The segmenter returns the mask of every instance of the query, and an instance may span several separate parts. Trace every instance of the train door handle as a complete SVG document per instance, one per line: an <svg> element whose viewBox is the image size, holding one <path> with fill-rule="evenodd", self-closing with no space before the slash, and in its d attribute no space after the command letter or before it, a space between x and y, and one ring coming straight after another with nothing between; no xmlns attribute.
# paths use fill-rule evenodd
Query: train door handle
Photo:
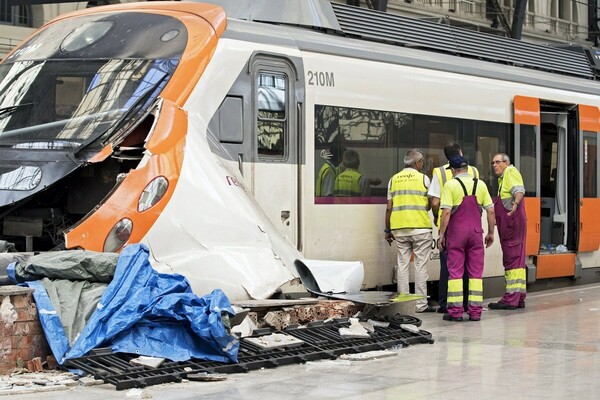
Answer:
<svg viewBox="0 0 600 400"><path fill-rule="evenodd" d="M290 225L290 221L289 221L291 213L287 210L283 210L285 211L281 211L281 222L288 226Z"/></svg>
<svg viewBox="0 0 600 400"><path fill-rule="evenodd" d="M538 221L535 226L536 228L536 233L540 233L540 224Z"/></svg>
<svg viewBox="0 0 600 400"><path fill-rule="evenodd" d="M583 222L580 222L580 231L583 231Z"/></svg>
<svg viewBox="0 0 600 400"><path fill-rule="evenodd" d="M239 170L243 177L243 155L244 154L240 153L238 155L238 166Z"/></svg>

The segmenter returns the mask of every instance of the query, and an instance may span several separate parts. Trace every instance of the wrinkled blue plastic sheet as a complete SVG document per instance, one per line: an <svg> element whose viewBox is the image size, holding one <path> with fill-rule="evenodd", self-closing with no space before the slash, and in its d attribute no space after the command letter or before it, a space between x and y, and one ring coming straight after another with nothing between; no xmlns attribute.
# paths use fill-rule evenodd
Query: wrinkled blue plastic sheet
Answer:
<svg viewBox="0 0 600 400"><path fill-rule="evenodd" d="M235 314L226 295L218 289L202 297L194 295L186 278L177 274L162 274L155 271L149 263L148 250L143 244L128 245L119 256L114 277L103 294L92 316L79 336L70 347L59 318L40 280L26 283L35 290L34 295L41 323L54 356L62 364L65 360L83 356L95 348L110 347L113 351L165 358L174 361L184 361L192 358L224 362L237 362L239 342L235 336L229 334L222 321L222 311L231 316Z"/></svg>

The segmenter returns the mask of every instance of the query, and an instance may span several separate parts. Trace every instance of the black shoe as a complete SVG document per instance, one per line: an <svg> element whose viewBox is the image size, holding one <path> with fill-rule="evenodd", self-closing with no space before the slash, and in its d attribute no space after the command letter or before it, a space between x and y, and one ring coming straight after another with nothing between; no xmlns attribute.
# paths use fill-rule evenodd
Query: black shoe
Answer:
<svg viewBox="0 0 600 400"><path fill-rule="evenodd" d="M436 312L436 309L434 307L430 306L429 306L423 310L418 310L415 312L420 313L431 313Z"/></svg>
<svg viewBox="0 0 600 400"><path fill-rule="evenodd" d="M519 308L525 308L525 304L520 304L516 307Z"/></svg>
<svg viewBox="0 0 600 400"><path fill-rule="evenodd" d="M448 312L446 308L446 307L441 306L437 309L437 313L440 313L447 314Z"/></svg>
<svg viewBox="0 0 600 400"><path fill-rule="evenodd" d="M443 317L443 320L448 321L459 322L463 321L463 317L454 317L449 314L445 314Z"/></svg>
<svg viewBox="0 0 600 400"><path fill-rule="evenodd" d="M469 320L472 321L480 321L480 319L482 318L478 317L469 316Z"/></svg>
<svg viewBox="0 0 600 400"><path fill-rule="evenodd" d="M489 303L488 306L489 309L500 310L513 310L517 308L517 307L509 305L505 303L501 302L497 302L495 303Z"/></svg>

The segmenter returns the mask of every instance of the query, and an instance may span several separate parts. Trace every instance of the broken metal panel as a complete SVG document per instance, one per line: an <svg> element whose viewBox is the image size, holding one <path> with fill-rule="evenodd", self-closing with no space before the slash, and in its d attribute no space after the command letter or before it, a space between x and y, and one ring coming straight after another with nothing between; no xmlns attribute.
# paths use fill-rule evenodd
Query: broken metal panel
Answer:
<svg viewBox="0 0 600 400"><path fill-rule="evenodd" d="M364 267L361 261L338 261L318 260L303 259L295 261L295 265L300 275L302 281L311 286L311 289L321 293L355 293L360 291L364 277Z"/></svg>
<svg viewBox="0 0 600 400"><path fill-rule="evenodd" d="M360 282L362 285L362 280L363 266L361 262L354 263L350 263L339 261L330 261L299 259L294 262L303 285L308 291L317 295L334 299L347 300L357 303L368 304L374 306L384 306L392 304L390 300L395 292L364 291L360 291L355 282L360 276ZM327 265L338 272L338 282L334 279L335 275L326 273ZM344 266L353 266L347 275L341 272ZM328 288L335 288L328 291L322 290L321 286ZM342 290L344 288L351 290L353 292L346 292ZM360 265L360 272L357 271Z"/></svg>

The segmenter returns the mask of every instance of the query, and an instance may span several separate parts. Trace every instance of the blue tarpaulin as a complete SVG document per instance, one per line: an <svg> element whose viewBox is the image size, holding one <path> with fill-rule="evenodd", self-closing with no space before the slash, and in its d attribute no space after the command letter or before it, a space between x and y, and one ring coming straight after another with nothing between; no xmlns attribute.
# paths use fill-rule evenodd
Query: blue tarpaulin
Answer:
<svg viewBox="0 0 600 400"><path fill-rule="evenodd" d="M92 315L78 337L70 345L58 315L41 281L26 282L30 287L35 288L34 296L45 335L56 359L61 363L68 359L84 356L93 348L110 347L112 351L164 358L175 361L184 361L193 358L224 362L237 362L238 339L228 332L222 321L222 312L234 316L235 314L226 295L218 289L202 297L194 295L186 278L176 274L162 274L155 271L149 263L148 250L143 244L128 245L119 256L114 277L103 293Z"/></svg>

